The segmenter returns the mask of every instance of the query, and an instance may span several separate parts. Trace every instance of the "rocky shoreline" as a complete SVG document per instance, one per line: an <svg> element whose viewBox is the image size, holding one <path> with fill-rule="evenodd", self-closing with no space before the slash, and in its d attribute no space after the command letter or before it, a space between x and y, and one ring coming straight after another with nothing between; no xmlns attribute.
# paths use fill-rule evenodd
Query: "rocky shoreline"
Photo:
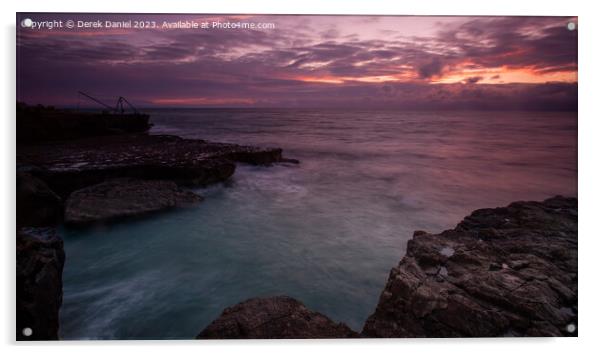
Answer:
<svg viewBox="0 0 602 354"><path fill-rule="evenodd" d="M202 140L184 139L176 136L137 134L121 134L112 136L92 137L83 139L43 142L18 146L17 161L18 216L26 226L48 225L62 221L64 214L66 223L81 224L142 214L200 201L202 198L180 188L204 186L225 181L235 173L236 163L267 165L280 162L299 163L295 160L283 158L281 148L261 148L231 144L215 143ZM56 220L26 220L24 219L47 219L52 217Z"/></svg>
<svg viewBox="0 0 602 354"><path fill-rule="evenodd" d="M254 298L228 308L198 335L198 339L274 338L474 337L511 336L577 336L577 198L555 197L541 202L515 202L506 207L474 211L453 229L437 234L417 231L408 243L406 255L391 271L374 313L367 319L360 334L305 306L291 297ZM299 163L282 157L282 150L211 142L164 135L124 132L125 121L118 134L90 136L77 130L66 141L55 134L30 136L17 144L17 310L17 340L58 340L59 312L62 300L62 271L65 259L62 240L56 229L62 223L85 227L89 224L133 217L201 202L202 197L184 188L194 186L204 186L228 180L235 172L237 163L267 166L274 163ZM113 130L108 119L105 132ZM83 119L71 115L69 121ZM25 335L24 329L31 329L31 335Z"/></svg>
<svg viewBox="0 0 602 354"><path fill-rule="evenodd" d="M375 311L367 320L360 334L351 331L347 326L306 308L299 301L285 297L251 299L227 309L213 322L198 335L198 339L299 338L378 338L423 337L577 336L577 198L554 197L543 202L516 202L502 208L476 210L453 229L437 234L417 231L408 243L406 256L392 269Z"/></svg>
<svg viewBox="0 0 602 354"><path fill-rule="evenodd" d="M268 166L274 163L298 163L297 159L284 159L280 148L264 148L211 142L164 135L149 135L145 133L125 133L97 136L82 136L81 132L75 130L68 140L61 139L53 134L42 139L19 141L17 147L17 312L17 340L58 340L58 313L62 300L62 270L65 258L62 240L56 229L62 223L81 227L100 222L110 222L201 202L202 196L183 188L208 185L226 181L235 173L237 163ZM29 336L24 334L24 329L32 330ZM81 118L68 116L72 120Z"/></svg>
<svg viewBox="0 0 602 354"><path fill-rule="evenodd" d="M62 197L67 197L72 191L117 178L133 178L149 180L169 180L183 186L203 186L224 181L234 174L237 162L259 165L268 165L279 162L298 162L291 159L283 159L281 148L262 148L232 144L216 143L195 139L186 139L175 136L138 134L121 134L112 136L92 137L83 139L45 142L35 144L19 145L17 151L17 172L28 173L44 181L50 189Z"/></svg>

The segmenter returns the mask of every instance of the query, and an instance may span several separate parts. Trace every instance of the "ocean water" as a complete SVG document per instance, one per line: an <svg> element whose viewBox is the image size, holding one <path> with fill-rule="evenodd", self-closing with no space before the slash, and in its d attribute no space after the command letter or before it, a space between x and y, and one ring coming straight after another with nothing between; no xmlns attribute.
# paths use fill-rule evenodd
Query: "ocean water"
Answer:
<svg viewBox="0 0 602 354"><path fill-rule="evenodd" d="M63 229L66 254L63 305L61 311L61 336L66 339L192 339L227 307L251 297L287 294L302 301L310 308L359 330L375 307L390 270L405 253L405 245L415 229L436 232L453 227L466 215L478 208L502 206L516 200L540 200L557 195L577 196L577 112L434 112L306 110L189 110L150 110L154 126L151 133L253 145L283 147L285 156L302 160L300 165L283 164L267 167L239 165L233 178L226 183L196 190L206 198L200 205L90 229Z"/></svg>

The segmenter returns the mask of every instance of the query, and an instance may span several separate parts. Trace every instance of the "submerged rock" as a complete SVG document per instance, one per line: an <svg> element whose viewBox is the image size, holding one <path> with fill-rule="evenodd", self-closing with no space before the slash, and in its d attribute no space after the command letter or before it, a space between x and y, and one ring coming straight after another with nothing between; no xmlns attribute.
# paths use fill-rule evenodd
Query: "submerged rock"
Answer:
<svg viewBox="0 0 602 354"><path fill-rule="evenodd" d="M17 231L16 242L16 288L17 292L16 317L16 332L17 340L51 340L58 339L59 321L59 311L62 301L62 271L65 258L62 239L58 235L55 228L22 228Z"/></svg>
<svg viewBox="0 0 602 354"><path fill-rule="evenodd" d="M435 235L419 232L408 242L407 253L397 267L393 268L374 314L369 317L361 334L368 337L459 337L522 336L576 336L577 314L577 200L573 198L554 197L543 202L515 202L504 208L476 210L453 229Z"/></svg>
<svg viewBox="0 0 602 354"><path fill-rule="evenodd" d="M203 199L198 195L192 192L180 189L174 182L157 180L115 179L72 192L66 202L65 213L65 222L69 224L80 224L115 219L120 217L135 216L170 208L198 203Z"/></svg>
<svg viewBox="0 0 602 354"><path fill-rule="evenodd" d="M266 298L254 298L225 309L222 314L198 335L196 339L273 339L277 338L290 339L335 338L351 338L358 337L358 334L342 323L336 323L320 313L309 310L300 302L292 298L284 296Z"/></svg>

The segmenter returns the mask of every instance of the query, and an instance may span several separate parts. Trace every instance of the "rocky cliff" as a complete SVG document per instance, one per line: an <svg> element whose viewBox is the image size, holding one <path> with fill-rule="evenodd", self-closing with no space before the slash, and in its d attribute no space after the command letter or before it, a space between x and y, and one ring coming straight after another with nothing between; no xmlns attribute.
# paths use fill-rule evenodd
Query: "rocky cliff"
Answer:
<svg viewBox="0 0 602 354"><path fill-rule="evenodd" d="M476 210L453 229L434 235L418 231L408 243L406 256L392 270L375 312L366 322L362 334L369 337L459 337L522 336L576 336L577 314L577 199L557 197L541 202L515 202L504 208Z"/></svg>
<svg viewBox="0 0 602 354"><path fill-rule="evenodd" d="M59 321L59 309L62 303L62 273L65 257L63 249L63 242L57 233L55 228L41 228L24 227L19 229L16 239L16 286L17 290L16 319L16 327L17 340L47 340L58 339Z"/></svg>

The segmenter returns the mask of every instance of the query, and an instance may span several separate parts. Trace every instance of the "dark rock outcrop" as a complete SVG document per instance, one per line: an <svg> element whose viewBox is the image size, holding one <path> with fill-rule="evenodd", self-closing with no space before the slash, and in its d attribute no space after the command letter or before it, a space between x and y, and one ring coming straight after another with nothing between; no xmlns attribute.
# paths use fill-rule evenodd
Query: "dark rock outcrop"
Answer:
<svg viewBox="0 0 602 354"><path fill-rule="evenodd" d="M61 199L47 186L45 182L35 177L28 173L21 172L16 175L17 226L44 226L55 225L60 218L62 213L62 208Z"/></svg>
<svg viewBox="0 0 602 354"><path fill-rule="evenodd" d="M31 106L21 103L17 103L16 117L17 131L17 141L22 142L35 142L53 140L73 139L94 136L98 136L140 132L147 132L150 128L149 115L137 113L125 114L117 114L106 112L97 113L55 108L50 106Z"/></svg>
<svg viewBox="0 0 602 354"><path fill-rule="evenodd" d="M267 298L254 298L225 309L222 314L198 335L196 339L300 339L323 338L352 338L359 336L344 324L334 322L322 314L309 310L300 302L292 298L284 296Z"/></svg>
<svg viewBox="0 0 602 354"><path fill-rule="evenodd" d="M175 183L170 181L154 180L115 179L78 190L70 194L66 202L64 221L69 224L82 224L125 217L137 216L148 213L180 206L184 206L199 202L203 199L200 196L192 192L180 189Z"/></svg>
<svg viewBox="0 0 602 354"><path fill-rule="evenodd" d="M59 319L59 311L62 301L62 271L65 257L63 249L63 242L57 233L55 228L22 228L18 230L16 241L16 285L17 295L16 318L16 332L17 340L51 340L58 339ZM27 330L31 330L30 335L26 336Z"/></svg>
<svg viewBox="0 0 602 354"><path fill-rule="evenodd" d="M133 178L170 180L182 185L206 185L227 180L235 172L235 162L263 165L281 161L282 150L278 148L260 148L231 144L213 143L202 140L183 139L179 137L140 134L121 135L98 137L76 140L23 145L17 146L17 162L22 166L27 166L30 173L45 181L51 189L61 196L66 197L73 191L111 179L127 177Z"/></svg>
<svg viewBox="0 0 602 354"><path fill-rule="evenodd" d="M375 312L366 322L362 335L369 337L459 337L522 336L576 336L577 314L577 199L556 197L542 202L515 202L504 208L476 210L453 229L434 235L418 231L408 243L406 256L392 270Z"/></svg>

